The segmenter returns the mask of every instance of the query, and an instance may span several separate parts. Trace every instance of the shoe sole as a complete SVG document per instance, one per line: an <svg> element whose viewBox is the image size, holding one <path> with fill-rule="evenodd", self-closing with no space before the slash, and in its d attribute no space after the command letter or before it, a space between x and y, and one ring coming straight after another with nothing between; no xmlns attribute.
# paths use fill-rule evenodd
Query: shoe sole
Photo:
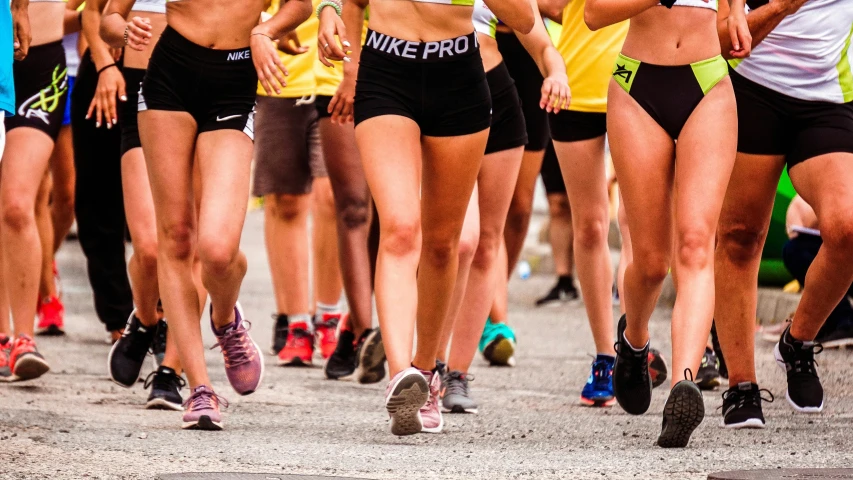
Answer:
<svg viewBox="0 0 853 480"><path fill-rule="evenodd" d="M355 373L357 379L360 384L371 384L380 382L385 377L386 373L385 365L386 357L381 335L381 331L377 327L366 339L358 360L358 366Z"/></svg>
<svg viewBox="0 0 853 480"><path fill-rule="evenodd" d="M189 422L183 422L182 429L193 430L218 431L223 429L223 422L215 422L211 420L209 416L205 415L200 417L197 421Z"/></svg>
<svg viewBox="0 0 853 480"><path fill-rule="evenodd" d="M605 400L596 400L584 398L585 397L580 397L580 403L583 405L593 407L610 407L615 405L616 401L615 397Z"/></svg>
<svg viewBox="0 0 853 480"><path fill-rule="evenodd" d="M680 381L672 390L665 404L663 414L665 421L665 425L657 441L657 445L663 448L682 448L686 447L693 432L701 423L705 413L703 397L697 386L690 381Z"/></svg>
<svg viewBox="0 0 853 480"><path fill-rule="evenodd" d="M730 424L727 424L723 421L720 426L727 429L761 429L765 428L765 423L759 419L755 418L751 418L742 422Z"/></svg>
<svg viewBox="0 0 853 480"><path fill-rule="evenodd" d="M161 410L182 411L184 410L183 406L180 404L173 403L161 398L156 398L148 401L146 404L145 408L151 410Z"/></svg>
<svg viewBox="0 0 853 480"><path fill-rule="evenodd" d="M513 357L515 352L515 344L509 338L501 337L491 342L484 350L482 355L489 361L491 366L514 366L514 361Z"/></svg>
<svg viewBox="0 0 853 480"><path fill-rule="evenodd" d="M822 401L820 406L816 407L802 407L798 405L792 400L786 386L785 397L790 406L796 411L802 413L814 414L822 412L825 403ZM787 367L779 349L779 345L778 341L774 347L774 357L778 366L787 374Z"/></svg>
<svg viewBox="0 0 853 480"><path fill-rule="evenodd" d="M442 405L442 413L455 414L478 414L478 407L470 408L466 408L458 405L454 405L454 406L448 409Z"/></svg>
<svg viewBox="0 0 853 480"><path fill-rule="evenodd" d="M293 357L289 359L283 359L279 358L277 364L278 366L289 367L309 367L313 366L313 362L311 359L305 360L301 358L297 357Z"/></svg>
<svg viewBox="0 0 853 480"><path fill-rule="evenodd" d="M66 334L62 328L55 325L51 325L46 328L40 329L36 332L36 335L41 336L63 336Z"/></svg>
<svg viewBox="0 0 853 480"><path fill-rule="evenodd" d="M411 374L402 378L394 388L384 404L391 418L391 433L398 436L403 436L421 433L424 429L420 414L420 410L426 403L429 397L429 387L424 376L417 374Z"/></svg>
<svg viewBox="0 0 853 480"><path fill-rule="evenodd" d="M50 370L48 363L43 359L31 354L25 354L16 360L15 367L12 373L13 381L26 381L35 379L40 377Z"/></svg>

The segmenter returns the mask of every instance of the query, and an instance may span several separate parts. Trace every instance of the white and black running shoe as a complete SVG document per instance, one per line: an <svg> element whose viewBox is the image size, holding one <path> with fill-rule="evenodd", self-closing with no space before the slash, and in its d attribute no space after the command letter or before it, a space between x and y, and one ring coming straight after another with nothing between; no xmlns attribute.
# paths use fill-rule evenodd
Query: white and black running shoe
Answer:
<svg viewBox="0 0 853 480"><path fill-rule="evenodd" d="M750 382L742 382L725 391L722 396L723 402L722 408L723 414L723 427L732 429L751 428L765 428L765 423L762 408L762 401L773 402L774 398L771 392L765 389L759 389L757 384ZM762 397L762 393L766 393L770 398Z"/></svg>
<svg viewBox="0 0 853 480"><path fill-rule="evenodd" d="M148 327L144 326L136 316L135 310L131 313L121 337L113 345L108 358L108 369L111 380L124 387L129 388L138 381L142 366L154 339L156 326Z"/></svg>
<svg viewBox="0 0 853 480"><path fill-rule="evenodd" d="M151 372L147 378L144 385L146 389L150 387L151 389L146 406L147 409L155 409L183 411L183 399L180 393L181 390L186 384L185 380L172 369L168 367L160 366L155 372Z"/></svg>
<svg viewBox="0 0 853 480"><path fill-rule="evenodd" d="M785 330L774 349L774 356L777 363L787 373L787 385L786 398L791 406L797 411L805 413L818 413L822 411L824 404L824 392L816 368L814 356L824 350L819 342L797 340L790 335L790 325Z"/></svg>

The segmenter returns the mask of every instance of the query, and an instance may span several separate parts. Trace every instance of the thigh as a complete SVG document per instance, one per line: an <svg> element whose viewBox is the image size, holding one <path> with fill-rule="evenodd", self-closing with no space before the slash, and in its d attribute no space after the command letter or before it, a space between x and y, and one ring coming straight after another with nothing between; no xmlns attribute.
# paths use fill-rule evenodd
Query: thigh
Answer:
<svg viewBox="0 0 853 480"><path fill-rule="evenodd" d="M154 203L144 155L141 148L134 148L125 153L122 158L122 186L127 223L133 243L137 245L156 241L156 221L154 211Z"/></svg>
<svg viewBox="0 0 853 480"><path fill-rule="evenodd" d="M13 202L17 204L26 204L33 208L39 188L48 166L49 160L54 144L53 140L43 132L30 128L23 127L12 130L7 133L5 150L0 163L0 199L5 206Z"/></svg>
<svg viewBox="0 0 853 480"><path fill-rule="evenodd" d="M723 200L718 227L718 234L721 245L725 245L730 237L737 239L745 235L749 237L765 236L769 228L772 210L780 176L785 164L784 155L755 155L738 152Z"/></svg>
<svg viewBox="0 0 853 480"><path fill-rule="evenodd" d="M370 196L364 171L358 149L356 145L354 127L350 124L334 125L330 118L320 118L319 123L319 129L325 166L328 173L337 203L356 201L363 202L366 208Z"/></svg>
<svg viewBox="0 0 853 480"><path fill-rule="evenodd" d="M555 150L557 155L565 189L568 194L571 207L578 218L600 217L608 215L609 203L609 198L607 190L607 178L604 154L604 146L605 138L603 135L594 138L569 142L554 141ZM613 147L611 135L611 152Z"/></svg>
<svg viewBox="0 0 853 480"><path fill-rule="evenodd" d="M483 160L478 177L478 186L481 232L498 236L504 229L507 214L514 190L525 147L520 146L515 148L486 155Z"/></svg>
<svg viewBox="0 0 853 480"><path fill-rule="evenodd" d="M800 163L795 167L790 169L791 180L795 188L807 203L813 207L818 218L818 223L823 230L830 231L830 225L839 225L843 223L849 223L850 216L853 211L853 168L853 154L840 152L817 156Z"/></svg>
<svg viewBox="0 0 853 480"><path fill-rule="evenodd" d="M670 252L672 189L675 170L673 141L645 111L615 82L611 82L609 90L607 123L610 147L631 234L634 253L655 252L668 257ZM597 181L606 192L603 164L601 178ZM570 205L575 217L580 213L574 202ZM574 183L567 183L571 200Z"/></svg>

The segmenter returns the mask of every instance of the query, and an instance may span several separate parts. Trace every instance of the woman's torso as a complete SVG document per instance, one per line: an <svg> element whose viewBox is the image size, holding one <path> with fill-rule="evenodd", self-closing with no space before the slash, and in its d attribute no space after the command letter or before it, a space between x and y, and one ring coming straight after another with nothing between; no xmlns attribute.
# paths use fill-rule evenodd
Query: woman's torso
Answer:
<svg viewBox="0 0 853 480"><path fill-rule="evenodd" d="M239 49L248 46L251 31L259 22L260 14L264 8L264 0L168 0L167 9L167 16L168 24L189 41L206 48L221 50Z"/></svg>
<svg viewBox="0 0 853 480"><path fill-rule="evenodd" d="M66 7L65 1L31 1L28 10L32 37L31 46L37 46L61 40L64 33L63 26L64 14Z"/></svg>
<svg viewBox="0 0 853 480"><path fill-rule="evenodd" d="M445 3L435 3L417 2L409 0L372 0L370 4L370 12L369 27L373 30L389 36L405 40L421 42L436 41L470 34L473 30L472 16L473 8L473 0L449 0Z"/></svg>
<svg viewBox="0 0 853 480"><path fill-rule="evenodd" d="M628 30L622 51L627 56L648 63L660 65L684 65L711 58L721 53L717 28L717 18L716 11L710 8L698 8L691 6L681 6L677 3L671 9L663 6L655 6L632 18Z"/></svg>

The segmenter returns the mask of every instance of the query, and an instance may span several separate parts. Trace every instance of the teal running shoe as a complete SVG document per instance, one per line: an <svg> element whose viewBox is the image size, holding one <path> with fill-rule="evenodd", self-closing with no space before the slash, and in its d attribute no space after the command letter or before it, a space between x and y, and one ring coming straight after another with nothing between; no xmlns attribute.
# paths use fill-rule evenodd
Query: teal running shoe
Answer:
<svg viewBox="0 0 853 480"><path fill-rule="evenodd" d="M514 357L516 342L516 336L514 331L507 325L503 323L493 323L490 317L487 321L479 343L479 350L492 366L515 366L515 361Z"/></svg>

